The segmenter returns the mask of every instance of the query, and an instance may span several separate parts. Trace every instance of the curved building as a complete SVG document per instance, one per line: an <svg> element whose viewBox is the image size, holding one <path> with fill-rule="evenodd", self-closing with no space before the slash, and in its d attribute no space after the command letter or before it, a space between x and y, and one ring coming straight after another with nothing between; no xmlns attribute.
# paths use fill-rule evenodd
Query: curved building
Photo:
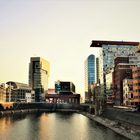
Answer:
<svg viewBox="0 0 140 140"><path fill-rule="evenodd" d="M95 85L96 80L95 65L95 57L92 53L92 55L89 55L85 62L85 102L91 102L92 100L92 90L91 90L94 83Z"/></svg>

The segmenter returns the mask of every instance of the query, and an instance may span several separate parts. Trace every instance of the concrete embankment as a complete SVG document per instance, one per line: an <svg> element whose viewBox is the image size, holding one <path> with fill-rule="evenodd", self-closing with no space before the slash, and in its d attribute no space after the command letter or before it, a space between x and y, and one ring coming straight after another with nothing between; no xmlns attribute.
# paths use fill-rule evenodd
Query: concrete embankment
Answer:
<svg viewBox="0 0 140 140"><path fill-rule="evenodd" d="M140 112L133 112L117 108L109 107L108 107L104 109L103 114L102 116L111 120L119 120L121 122L131 124L137 126L139 126L140 128Z"/></svg>
<svg viewBox="0 0 140 140"><path fill-rule="evenodd" d="M126 128L118 123L114 121L110 120L106 118L103 118L98 116L92 115L86 112L81 112L81 114L99 123L100 124L104 125L105 127L109 128L115 132L123 136L124 136L129 139L134 140L140 140L140 132L137 132L139 131L133 129L133 131L130 127L129 129L127 128Z"/></svg>
<svg viewBox="0 0 140 140"><path fill-rule="evenodd" d="M24 114L27 113L34 113L38 112L38 109L23 109L25 110L19 109L21 110L10 110L0 111L0 117L10 115Z"/></svg>
<svg viewBox="0 0 140 140"><path fill-rule="evenodd" d="M45 103L14 103L13 106L14 107L8 110L2 109L0 111L0 116L14 114L24 113L33 112L51 112L64 111L62 112L67 111L76 112L80 110L87 112L89 110L89 106L88 105L74 104L61 104Z"/></svg>
<svg viewBox="0 0 140 140"><path fill-rule="evenodd" d="M8 116L12 115L25 114L34 113L49 112L79 112L79 110L71 109L59 109L55 110L43 109L25 109L23 110L12 110L0 111L0 117Z"/></svg>

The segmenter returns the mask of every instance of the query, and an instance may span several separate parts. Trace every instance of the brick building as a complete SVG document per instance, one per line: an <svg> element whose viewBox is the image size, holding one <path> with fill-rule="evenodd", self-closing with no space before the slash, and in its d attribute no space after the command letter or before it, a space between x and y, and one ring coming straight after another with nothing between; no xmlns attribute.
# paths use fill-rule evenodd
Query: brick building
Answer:
<svg viewBox="0 0 140 140"><path fill-rule="evenodd" d="M114 66L113 78L112 82L113 84L113 92L115 96L115 104L118 105L122 105L123 103L123 81L125 78L130 79L132 79L132 68L136 66L136 64L130 64L129 61L129 57L117 57L117 59L116 57L114 61L115 67Z"/></svg>
<svg viewBox="0 0 140 140"><path fill-rule="evenodd" d="M136 105L140 104L140 67L136 67L132 69L133 83L133 98L131 102L131 104Z"/></svg>

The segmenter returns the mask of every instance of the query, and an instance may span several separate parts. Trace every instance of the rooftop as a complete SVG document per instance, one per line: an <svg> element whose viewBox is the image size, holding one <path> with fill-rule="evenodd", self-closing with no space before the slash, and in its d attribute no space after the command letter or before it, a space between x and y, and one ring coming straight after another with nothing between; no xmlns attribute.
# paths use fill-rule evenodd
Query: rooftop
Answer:
<svg viewBox="0 0 140 140"><path fill-rule="evenodd" d="M120 41L111 41L97 40L92 40L92 42L90 46L91 47L102 47L104 45L125 45L138 46L139 44L139 42L134 42Z"/></svg>
<svg viewBox="0 0 140 140"><path fill-rule="evenodd" d="M17 89L27 89L31 90L31 86L30 88L29 85L22 83L12 81L8 81L6 84L10 85Z"/></svg>

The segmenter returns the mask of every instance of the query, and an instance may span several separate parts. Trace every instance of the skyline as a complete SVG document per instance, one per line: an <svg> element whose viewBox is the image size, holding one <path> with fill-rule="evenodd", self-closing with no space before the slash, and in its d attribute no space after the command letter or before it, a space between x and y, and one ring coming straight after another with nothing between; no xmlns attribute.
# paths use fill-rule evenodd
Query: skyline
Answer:
<svg viewBox="0 0 140 140"><path fill-rule="evenodd" d="M132 1L128 0L117 0L119 1L111 0L77 0L73 1L67 0L60 0L59 2L55 0L22 0L4 1L0 0L0 5L0 56L1 60L0 63L1 67L0 76L0 82L6 82L10 80L19 82L28 83L29 65L30 57L38 56L43 58L49 61L50 67L49 88L54 88L54 82L58 80L66 81L70 81L75 84L77 93L83 94L85 88L84 85L84 62L90 54L98 55L97 49L93 48L90 48L91 40L115 40L122 41L120 40L129 41L140 41L140 23L139 16L140 10L139 6L140 2L139 0Z"/></svg>

